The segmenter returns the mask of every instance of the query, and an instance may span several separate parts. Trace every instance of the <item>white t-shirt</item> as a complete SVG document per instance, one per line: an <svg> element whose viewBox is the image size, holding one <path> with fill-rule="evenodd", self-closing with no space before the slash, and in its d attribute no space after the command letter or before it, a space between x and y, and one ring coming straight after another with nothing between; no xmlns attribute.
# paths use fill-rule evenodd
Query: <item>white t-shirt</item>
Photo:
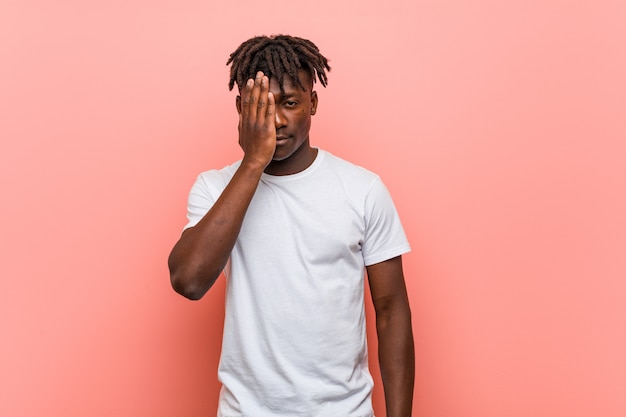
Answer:
<svg viewBox="0 0 626 417"><path fill-rule="evenodd" d="M241 230L225 270L227 278L226 312L222 352L218 374L222 385L218 417L372 417L371 392L373 384L368 368L364 306L364 267L408 252L410 248L389 193L378 176L320 149L314 163L301 173L285 176L263 175L244 219ZM237 170L239 163L200 174L190 193L188 208L188 227L196 225L214 203Z"/></svg>

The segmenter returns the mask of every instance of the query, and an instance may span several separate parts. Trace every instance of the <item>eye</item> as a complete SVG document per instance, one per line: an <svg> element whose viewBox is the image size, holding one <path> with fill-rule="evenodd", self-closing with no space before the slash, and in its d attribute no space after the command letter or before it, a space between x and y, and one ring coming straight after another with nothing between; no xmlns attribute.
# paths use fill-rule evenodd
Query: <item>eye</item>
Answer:
<svg viewBox="0 0 626 417"><path fill-rule="evenodd" d="M290 107L295 107L298 103L295 101L289 100L285 102L285 106Z"/></svg>

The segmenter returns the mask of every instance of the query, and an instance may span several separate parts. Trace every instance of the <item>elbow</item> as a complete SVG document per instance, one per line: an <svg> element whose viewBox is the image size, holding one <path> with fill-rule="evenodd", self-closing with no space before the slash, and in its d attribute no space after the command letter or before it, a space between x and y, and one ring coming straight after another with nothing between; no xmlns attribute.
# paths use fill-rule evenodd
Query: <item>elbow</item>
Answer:
<svg viewBox="0 0 626 417"><path fill-rule="evenodd" d="M195 301L201 299L205 292L201 292L197 285L192 285L181 279L175 274L171 274L170 279L171 284L174 291L179 294L188 299Z"/></svg>
<svg viewBox="0 0 626 417"><path fill-rule="evenodd" d="M406 297L399 300L395 300L395 302L385 303L383 305L379 305L376 311L376 317L377 327L398 326L411 328L412 314L407 298Z"/></svg>
<svg viewBox="0 0 626 417"><path fill-rule="evenodd" d="M220 274L222 270L215 270L207 267L207 265L194 259L186 258L182 259L178 258L173 250L168 259L168 264L170 275L170 282L172 287L175 292L190 300L200 300L204 295L212 286Z"/></svg>
<svg viewBox="0 0 626 417"><path fill-rule="evenodd" d="M184 270L189 269L184 267L184 263L180 262L175 255L176 246L168 258L168 267L170 275L170 284L175 292L190 300L199 300L202 296L195 285L190 285L189 274Z"/></svg>
<svg viewBox="0 0 626 417"><path fill-rule="evenodd" d="M184 270L187 268L176 267L170 260L169 264L170 276L170 282L172 287L175 292L190 300L199 300L206 293L206 289L204 289L198 284L198 280L193 278L193 275Z"/></svg>
<svg viewBox="0 0 626 417"><path fill-rule="evenodd" d="M175 292L190 300L200 300L212 286L220 274L208 277L198 272L190 272L185 268L173 268L170 264L170 282L172 287Z"/></svg>

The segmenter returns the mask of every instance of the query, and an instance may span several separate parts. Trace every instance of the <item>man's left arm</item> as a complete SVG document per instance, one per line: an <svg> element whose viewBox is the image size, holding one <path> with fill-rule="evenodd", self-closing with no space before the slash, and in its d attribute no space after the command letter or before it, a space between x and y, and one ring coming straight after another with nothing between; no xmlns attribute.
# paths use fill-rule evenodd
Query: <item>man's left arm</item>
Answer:
<svg viewBox="0 0 626 417"><path fill-rule="evenodd" d="M399 256L388 260L368 266L367 271L370 289L376 314L376 324L378 339L379 360L385 395L387 417L411 417L415 369L414 345L411 322L411 315L402 266L402 258Z"/></svg>

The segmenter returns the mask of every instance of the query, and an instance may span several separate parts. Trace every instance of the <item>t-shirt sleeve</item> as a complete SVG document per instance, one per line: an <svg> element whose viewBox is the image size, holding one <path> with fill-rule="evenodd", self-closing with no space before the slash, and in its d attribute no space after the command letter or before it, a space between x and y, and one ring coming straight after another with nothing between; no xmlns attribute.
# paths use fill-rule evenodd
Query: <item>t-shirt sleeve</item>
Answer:
<svg viewBox="0 0 626 417"><path fill-rule="evenodd" d="M219 192L212 187L207 178L215 174L214 172L206 172L198 176L190 191L188 198L187 213L187 218L188 222L184 228L185 229L195 226L200 221L213 205L219 196Z"/></svg>
<svg viewBox="0 0 626 417"><path fill-rule="evenodd" d="M376 178L371 187L365 201L365 237L362 245L362 249L365 265L367 266L384 261L403 254L410 251L410 247L396 209L394 205L391 197L387 189L380 178Z"/></svg>

